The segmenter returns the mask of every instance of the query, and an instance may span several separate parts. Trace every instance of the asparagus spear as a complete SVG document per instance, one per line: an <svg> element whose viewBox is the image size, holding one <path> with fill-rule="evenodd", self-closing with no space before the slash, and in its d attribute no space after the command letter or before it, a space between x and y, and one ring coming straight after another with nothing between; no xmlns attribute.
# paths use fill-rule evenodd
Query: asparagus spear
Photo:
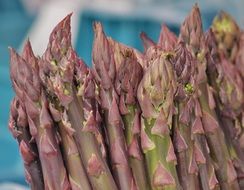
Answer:
<svg viewBox="0 0 244 190"><path fill-rule="evenodd" d="M239 44L239 48L236 56L235 64L239 71L242 76L242 77L244 81L244 53L243 55L244 49L244 32L242 29L240 36ZM244 113L242 117L243 119L244 117ZM242 124L243 125L244 127L244 124ZM243 120L244 122L244 119Z"/></svg>
<svg viewBox="0 0 244 190"><path fill-rule="evenodd" d="M158 43L157 43L159 47L163 49L164 51L168 52L173 51L174 47L175 48L177 40L177 36L172 32L170 30L164 23L161 28L160 34L159 36Z"/></svg>
<svg viewBox="0 0 244 190"><path fill-rule="evenodd" d="M160 57L156 58L154 62L149 66L142 79L138 88L137 97L142 110L141 131L141 145L146 158L146 163L149 174L150 182L152 189L181 189L178 178L175 165L176 165L176 158L173 145L170 137L172 122L172 116L174 111L173 104L173 96L176 89L175 77L171 64L161 55Z"/></svg>
<svg viewBox="0 0 244 190"><path fill-rule="evenodd" d="M237 68L237 72L239 72L242 77L242 81L244 78L244 71L243 67L244 63L242 60L243 54L244 38L243 31L240 31L240 29L237 24L231 16L226 13L222 11L219 15L216 16L211 27L215 38L214 42L217 44L217 51L219 55L217 57L220 55L226 59ZM242 118L244 118L244 114L241 115L238 122L242 129L243 131L244 126ZM244 139L244 135L242 135L243 133L240 136L240 140ZM244 112L244 108L243 108L241 112Z"/></svg>
<svg viewBox="0 0 244 190"><path fill-rule="evenodd" d="M202 111L202 120L208 144L210 149L210 153L217 167L215 167L218 180L220 183L222 189L240 189L236 180L236 173L233 166L228 150L225 143L224 135L217 117L215 110L215 103L213 97L212 87L208 83L206 73L206 59L205 54L207 50L201 47L201 43L203 39L203 35L202 26L199 8L196 6L194 6L191 12L184 22L181 28L181 32L180 37L188 46L188 48L196 59L197 63L197 69L198 73L197 80L200 92L201 92L199 99Z"/></svg>
<svg viewBox="0 0 244 190"><path fill-rule="evenodd" d="M242 30L240 37L239 45L239 49L236 57L235 64L240 73L242 77L242 80L244 80L244 53L243 55L244 49L244 31ZM239 138L239 143L243 151L244 151L244 133L242 132ZM244 107L243 105L242 114L240 120L239 119L241 126L243 132L244 126ZM243 182L243 186L244 188L244 184Z"/></svg>
<svg viewBox="0 0 244 190"><path fill-rule="evenodd" d="M29 130L27 118L26 113L18 98L16 97L12 100L10 108L9 130L12 132L13 137L17 139L19 146L20 152L24 162L25 170L25 176L26 180L30 186L32 190L43 190L44 186L41 165L40 167L40 162L36 145L34 142L31 142L31 136Z"/></svg>
<svg viewBox="0 0 244 190"><path fill-rule="evenodd" d="M188 136L185 136L185 139L189 140L193 140L193 147L194 157L196 161L197 165L199 169L199 175L202 189L218 189L218 182L215 175L214 164L210 156L209 157L208 147L204 133L201 118L202 120L202 113L199 102L198 98L199 96L199 92L197 84L196 65L194 60L190 53L183 42L179 42L175 51L175 55L173 58L173 63L176 73L178 77L178 88L176 96L176 99L179 103L179 107L183 108L182 110L178 109L179 120L183 126L186 125L191 129L181 129L184 135L184 131L190 130L190 135L188 131ZM180 145L180 150L182 149ZM186 183L184 179L185 184Z"/></svg>
<svg viewBox="0 0 244 190"><path fill-rule="evenodd" d="M156 46L157 44L150 38L149 38L145 32L141 32L140 37L142 41L145 53L149 48Z"/></svg>
<svg viewBox="0 0 244 190"><path fill-rule="evenodd" d="M155 60L162 51L163 50L165 55L167 56L171 56L172 54L172 52L176 44L177 40L177 38L175 34L169 30L167 26L166 25L162 25L158 41L158 43L156 43L151 39L143 32L140 35L142 41L144 46L144 50L143 61L140 61L140 58L139 61L139 62L142 66L145 71L149 65Z"/></svg>
<svg viewBox="0 0 244 190"><path fill-rule="evenodd" d="M141 39L143 43L144 48L143 59L142 64L139 62L142 66L145 72L150 64L162 53L162 48L146 35L146 33L142 32L140 35Z"/></svg>
<svg viewBox="0 0 244 190"><path fill-rule="evenodd" d="M49 108L50 111L54 120L58 126L58 131L60 135L61 139L62 152L67 169L69 175L68 175L71 187L72 190L91 190L91 186L88 179L87 175L81 160L78 150L78 148L73 136L74 130L71 126L68 116L66 111L61 108L57 103L54 105L50 102L54 102L49 99Z"/></svg>
<svg viewBox="0 0 244 190"><path fill-rule="evenodd" d="M237 174L238 178L244 174L244 149L241 148L239 141L239 136L241 136L243 130L240 123L239 119L242 115L244 103L244 95L243 93L244 89L244 85L240 74L236 66L226 59L224 54L217 51L216 47L216 43L215 39L211 30L206 33L206 45L209 49L209 53L207 54L209 75L209 80L212 86L214 86L215 92L215 99L217 103L216 109L218 114L221 119L224 133L229 147L232 151L230 153L234 161L234 165L238 170Z"/></svg>
<svg viewBox="0 0 244 190"><path fill-rule="evenodd" d="M240 36L240 30L237 24L234 20L230 15L223 11L221 11L214 19L211 27L214 33L216 40L218 48L221 52L223 52L226 57L233 62L236 56L238 49L238 43Z"/></svg>
<svg viewBox="0 0 244 190"><path fill-rule="evenodd" d="M201 117L201 110L197 109L199 104L198 99L198 95L196 79L196 69L194 61L190 53L186 48L184 42L179 42L174 52L174 57L171 59L177 76L177 91L175 99L178 110L178 114L174 116L175 120L174 124L175 130L174 140L177 152L178 163L178 167L179 177L182 185L184 189L199 189L201 185L203 189L213 189L217 183L211 185L211 175L208 175L208 169L212 168L212 163L211 162L204 153L206 153L204 141L205 139L203 135L204 133L202 126ZM198 184L198 175L199 175L201 184L202 185Z"/></svg>
<svg viewBox="0 0 244 190"><path fill-rule="evenodd" d="M107 159L107 153L105 145L105 140L102 135L104 135L104 128L102 128L103 125L101 116L100 112L100 108L97 101L98 97L98 92L94 77L91 71L86 64L82 60L77 57L77 59L75 63L75 83L77 91L77 95L79 103L83 106L84 118L86 122L88 122L87 128L86 130L93 132L99 145L102 155L105 160Z"/></svg>
<svg viewBox="0 0 244 190"><path fill-rule="evenodd" d="M115 41L113 44L119 48L114 50L115 59L116 71L117 73L115 81L115 85L116 91L119 96L119 108L122 118L124 122L125 132L125 137L128 149L129 158L130 166L138 189L142 190L146 190L150 189L146 174L144 163L144 159L142 153L142 151L139 145L140 119L140 109L136 97L137 88L140 81L142 77L143 72L142 68L138 62L136 57L133 52L133 49L124 47ZM119 55L120 53L120 59L118 59Z"/></svg>
<svg viewBox="0 0 244 190"><path fill-rule="evenodd" d="M36 59L28 45L26 45L24 49L23 58L18 55L11 47L10 52L10 66L12 83L17 96L22 103L26 107L27 118L31 135L35 141L37 145L39 152L39 156L41 163L43 173L44 185L44 189L70 189L70 187L59 146L57 141L57 137L54 130L53 122L49 114L47 106L47 101L42 88L40 82L38 75L37 59Z"/></svg>
<svg viewBox="0 0 244 190"><path fill-rule="evenodd" d="M44 86L46 86L49 96L53 96L67 113L71 126L74 130L73 135L84 166L93 189L117 189L114 180L102 155L99 144L94 133L94 127L87 118L92 118L93 112L86 116L87 113L83 111L85 103L80 101L77 96L77 90L74 81L74 65L77 60L77 56L71 46L70 19L70 15L68 15L55 27L50 36L48 46L39 65L40 69L40 75Z"/></svg>
<svg viewBox="0 0 244 190"><path fill-rule="evenodd" d="M109 151L111 159L111 163L114 176L117 183L120 189L136 189L135 183L133 178L131 169L129 166L127 147L125 145L126 142L123 133L123 122L121 116L119 112L118 101L118 96L116 90L115 92L114 84L116 73L116 68L114 60L114 53L110 44L103 31L102 27L100 23L94 23L95 40L93 46L93 59L94 73L97 81L99 85L100 103L104 113L106 127L109 143Z"/></svg>

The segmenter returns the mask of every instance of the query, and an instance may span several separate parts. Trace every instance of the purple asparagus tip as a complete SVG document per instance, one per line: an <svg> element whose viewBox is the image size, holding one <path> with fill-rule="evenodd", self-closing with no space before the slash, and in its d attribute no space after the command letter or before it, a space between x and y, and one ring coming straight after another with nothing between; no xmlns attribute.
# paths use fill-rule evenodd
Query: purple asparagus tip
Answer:
<svg viewBox="0 0 244 190"><path fill-rule="evenodd" d="M173 51L173 50L175 46L177 41L177 37L174 33L170 31L168 27L164 24L163 24L161 28L160 37L159 35L158 45L165 51Z"/></svg>
<svg viewBox="0 0 244 190"><path fill-rule="evenodd" d="M184 41L187 44L191 46L195 54L196 53L199 51L203 34L202 23L200 11L198 5L194 5L190 13L186 18L183 23L180 30L180 40Z"/></svg>

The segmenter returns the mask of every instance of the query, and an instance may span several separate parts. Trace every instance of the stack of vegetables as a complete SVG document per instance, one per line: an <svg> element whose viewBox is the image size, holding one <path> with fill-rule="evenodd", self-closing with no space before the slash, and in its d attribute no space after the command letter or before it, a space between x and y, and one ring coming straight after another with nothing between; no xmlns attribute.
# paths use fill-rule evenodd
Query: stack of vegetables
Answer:
<svg viewBox="0 0 244 190"><path fill-rule="evenodd" d="M71 46L70 15L64 18L52 31L46 51L41 57L34 55L29 40L25 45L21 56L10 47L10 74L13 88L16 94L11 104L9 128L13 135L18 141L20 151L24 162L26 179L32 190L120 190L240 190L244 188L244 32L227 13L222 12L215 18L209 31L203 32L199 8L195 5L183 23L178 37L163 24L157 43L152 40L144 33L140 34L144 47L144 53L122 44L106 36L100 23L94 23L94 40L92 56L92 68L88 67Z"/></svg>

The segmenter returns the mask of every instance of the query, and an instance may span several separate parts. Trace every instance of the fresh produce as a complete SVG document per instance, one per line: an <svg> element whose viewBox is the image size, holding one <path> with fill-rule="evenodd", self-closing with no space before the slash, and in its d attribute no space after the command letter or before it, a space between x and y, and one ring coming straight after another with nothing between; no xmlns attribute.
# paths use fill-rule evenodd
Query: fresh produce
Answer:
<svg viewBox="0 0 244 190"><path fill-rule="evenodd" d="M9 123L9 130L11 131L14 138L17 138L19 145L20 152L24 162L25 170L25 176L27 181L32 189L41 190L44 188L43 178L42 174L42 170L40 165L40 161L38 155L37 146L36 148L36 143L32 142L31 141L31 137L27 120L26 112L25 111L19 100L20 99L14 98L11 103L11 107Z"/></svg>
<svg viewBox="0 0 244 190"><path fill-rule="evenodd" d="M64 18L52 31L46 51L41 57L35 56L28 40L21 55L10 47L10 74L13 88L16 94L11 103L9 129L18 142L21 155L24 162L26 180L33 190L148 190L240 190L244 188L244 75L243 68L244 32L228 14L223 12L216 16L210 29L204 33L199 9L196 4L183 23L178 37L163 24L157 42L153 42L143 31L140 36L144 47L144 53L122 44L105 35L101 23L94 22L94 40L92 56L92 67L90 68L79 58L71 44L70 15Z"/></svg>

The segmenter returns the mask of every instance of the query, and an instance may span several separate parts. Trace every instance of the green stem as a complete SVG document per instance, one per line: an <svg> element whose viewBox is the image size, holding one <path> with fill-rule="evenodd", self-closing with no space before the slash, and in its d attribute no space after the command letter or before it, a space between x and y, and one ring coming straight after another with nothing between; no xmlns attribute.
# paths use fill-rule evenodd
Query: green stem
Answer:
<svg viewBox="0 0 244 190"><path fill-rule="evenodd" d="M97 189L116 190L117 188L112 175L106 163L102 157L102 155L97 142L94 135L92 133L88 132L84 132L82 129L82 124L84 120L81 113L81 108L79 107L79 103L76 96L74 96L74 100L70 103L68 111L68 116L70 120L72 126L75 130L74 136L75 140L77 143L79 152L81 156L84 165L87 171L89 179L93 188L93 189ZM93 169L93 165L95 165L95 172L89 172L89 166ZM96 162L92 163L92 166L91 164L92 158L96 158Z"/></svg>
<svg viewBox="0 0 244 190"><path fill-rule="evenodd" d="M129 160L130 166L132 169L133 175L135 179L135 182L139 190L150 190L150 188L147 176L146 176L144 160L141 150L138 146L138 150L140 153L141 157L139 158L137 158L131 155L129 155ZM127 106L128 110L128 114L122 116L123 122L124 120L125 130L125 135L127 146L131 145L133 138L136 138L134 139L139 145L139 138L138 134L133 134L133 122L136 115L136 107L135 105L133 106Z"/></svg>
<svg viewBox="0 0 244 190"><path fill-rule="evenodd" d="M154 190L172 190L181 189L177 174L176 167L174 162L168 162L166 159L170 144L171 139L169 135L165 135L162 137L158 135L155 135L151 134L151 130L154 125L155 121L155 119L148 119L144 118L145 131L148 136L155 146L154 148L150 150L144 151L146 159L146 162L148 170L152 188ZM167 173L172 177L173 181L172 183L162 185L161 188L159 185L155 185L154 182L155 172L158 166L158 164L162 164Z"/></svg>
<svg viewBox="0 0 244 190"><path fill-rule="evenodd" d="M62 121L58 122L59 127L58 128L61 136L64 158L69 175L69 178L72 189L79 190L91 190L91 187L85 170L80 157L76 144L73 137L68 134L63 123L61 122Z"/></svg>
<svg viewBox="0 0 244 190"><path fill-rule="evenodd" d="M175 132L176 133L174 134L179 133L184 140L187 146L185 150L178 150L176 154L177 158L177 170L179 175L179 179L182 186L184 190L193 190L200 189L198 177L198 173L191 173L189 170L189 166L192 159L195 159L193 153L194 155L194 140L192 140L191 130L191 126L187 126L180 122L179 120L179 116L183 109L182 108L184 105L181 103L177 103L178 105L178 112L179 114L174 116L173 119L173 124ZM177 146L179 145L174 145Z"/></svg>

